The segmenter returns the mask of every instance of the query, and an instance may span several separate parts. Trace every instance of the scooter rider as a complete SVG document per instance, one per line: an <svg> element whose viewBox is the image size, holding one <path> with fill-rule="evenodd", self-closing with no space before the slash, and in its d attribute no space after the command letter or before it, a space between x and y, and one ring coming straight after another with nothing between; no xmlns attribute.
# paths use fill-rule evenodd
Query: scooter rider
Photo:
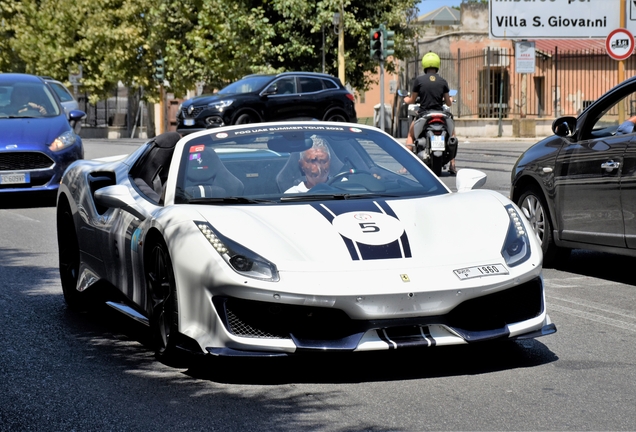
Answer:
<svg viewBox="0 0 636 432"><path fill-rule="evenodd" d="M449 94L449 87L447 81L438 74L441 62L440 58L435 52L427 52L422 59L422 66L425 74L419 76L415 79L411 93L403 99L406 104L414 104L419 96L420 105L418 113L418 118L430 111L443 111L443 104L446 104L449 108L452 104L452 100ZM406 146L413 152L415 139L414 132L414 121L410 126L406 142ZM449 172L456 175L455 161L453 157L449 164Z"/></svg>

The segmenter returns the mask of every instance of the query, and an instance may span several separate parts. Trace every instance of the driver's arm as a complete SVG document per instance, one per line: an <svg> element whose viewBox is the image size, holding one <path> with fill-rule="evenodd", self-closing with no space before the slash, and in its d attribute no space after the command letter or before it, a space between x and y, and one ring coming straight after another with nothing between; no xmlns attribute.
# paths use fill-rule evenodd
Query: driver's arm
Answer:
<svg viewBox="0 0 636 432"><path fill-rule="evenodd" d="M453 102L451 97L450 97L449 93L445 93L444 96L444 100L445 104L449 107L451 107Z"/></svg>

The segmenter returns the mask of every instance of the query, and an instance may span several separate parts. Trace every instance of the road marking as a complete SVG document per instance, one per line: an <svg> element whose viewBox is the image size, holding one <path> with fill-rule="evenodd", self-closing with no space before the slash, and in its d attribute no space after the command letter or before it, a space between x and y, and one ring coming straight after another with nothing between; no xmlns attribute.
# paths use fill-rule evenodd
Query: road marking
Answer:
<svg viewBox="0 0 636 432"><path fill-rule="evenodd" d="M604 307L601 307L595 303L588 302L588 301L578 299L574 300L572 299L567 299L549 295L547 299L560 301L570 303L592 309L595 309L604 312L629 318L636 320L636 314L630 313L629 311L620 309L605 305L600 305Z"/></svg>
<svg viewBox="0 0 636 432"><path fill-rule="evenodd" d="M35 219L31 218L20 214L13 211L3 210L5 209L0 209L0 214L4 215L1 217L20 219L18 220L23 220L40 223L42 221Z"/></svg>
<svg viewBox="0 0 636 432"><path fill-rule="evenodd" d="M568 307L551 304L548 306L548 310L560 312L588 320L600 323L635 332L636 332L636 324L632 324L624 321L614 319Z"/></svg>

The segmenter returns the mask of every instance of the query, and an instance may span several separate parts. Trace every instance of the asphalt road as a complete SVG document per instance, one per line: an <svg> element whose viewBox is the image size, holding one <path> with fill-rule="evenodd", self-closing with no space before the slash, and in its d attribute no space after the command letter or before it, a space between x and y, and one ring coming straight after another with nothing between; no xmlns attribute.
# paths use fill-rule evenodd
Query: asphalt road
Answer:
<svg viewBox="0 0 636 432"><path fill-rule="evenodd" d="M72 314L64 305L58 273L54 207L42 207L46 201L11 203L2 198L0 214L0 431L156 431L160 430L299 431L541 430L636 430L636 276L629 270L634 260L606 254L575 251L560 270L544 270L549 315L559 328L557 334L535 340L501 346L471 346L433 349L411 352L246 361L213 359L191 368L161 364L148 347L145 328L104 307L89 314ZM487 187L508 195L511 165L529 142L460 142L457 166L482 169L488 173ZM85 140L87 158L127 153L137 147L138 141ZM442 179L452 187L455 179L443 174Z"/></svg>

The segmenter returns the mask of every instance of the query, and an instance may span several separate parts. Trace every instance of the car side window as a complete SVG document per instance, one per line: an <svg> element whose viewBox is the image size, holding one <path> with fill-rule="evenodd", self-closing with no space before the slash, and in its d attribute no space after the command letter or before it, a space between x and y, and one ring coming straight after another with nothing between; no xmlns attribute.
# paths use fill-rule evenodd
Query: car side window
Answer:
<svg viewBox="0 0 636 432"><path fill-rule="evenodd" d="M325 89L336 89L339 87L331 80L325 79L321 79L322 83Z"/></svg>
<svg viewBox="0 0 636 432"><path fill-rule="evenodd" d="M594 116L590 117L589 125L587 125L583 135L588 139L593 138L600 138L614 135L620 125L620 121L619 114L622 110L625 120L636 115L636 87L626 91L622 97L617 101L613 102L609 102L608 106L602 108L594 120Z"/></svg>
<svg viewBox="0 0 636 432"><path fill-rule="evenodd" d="M297 93L296 86L295 77L286 77L278 80L271 85L274 86L276 90L275 94L279 95L284 94L293 94Z"/></svg>
<svg viewBox="0 0 636 432"><path fill-rule="evenodd" d="M62 102L66 102L71 101L73 100L73 96L68 92L66 88L61 85L57 83L50 83L50 84Z"/></svg>
<svg viewBox="0 0 636 432"><path fill-rule="evenodd" d="M323 90L322 80L310 77L301 77L299 79L302 93L308 93L317 92Z"/></svg>

